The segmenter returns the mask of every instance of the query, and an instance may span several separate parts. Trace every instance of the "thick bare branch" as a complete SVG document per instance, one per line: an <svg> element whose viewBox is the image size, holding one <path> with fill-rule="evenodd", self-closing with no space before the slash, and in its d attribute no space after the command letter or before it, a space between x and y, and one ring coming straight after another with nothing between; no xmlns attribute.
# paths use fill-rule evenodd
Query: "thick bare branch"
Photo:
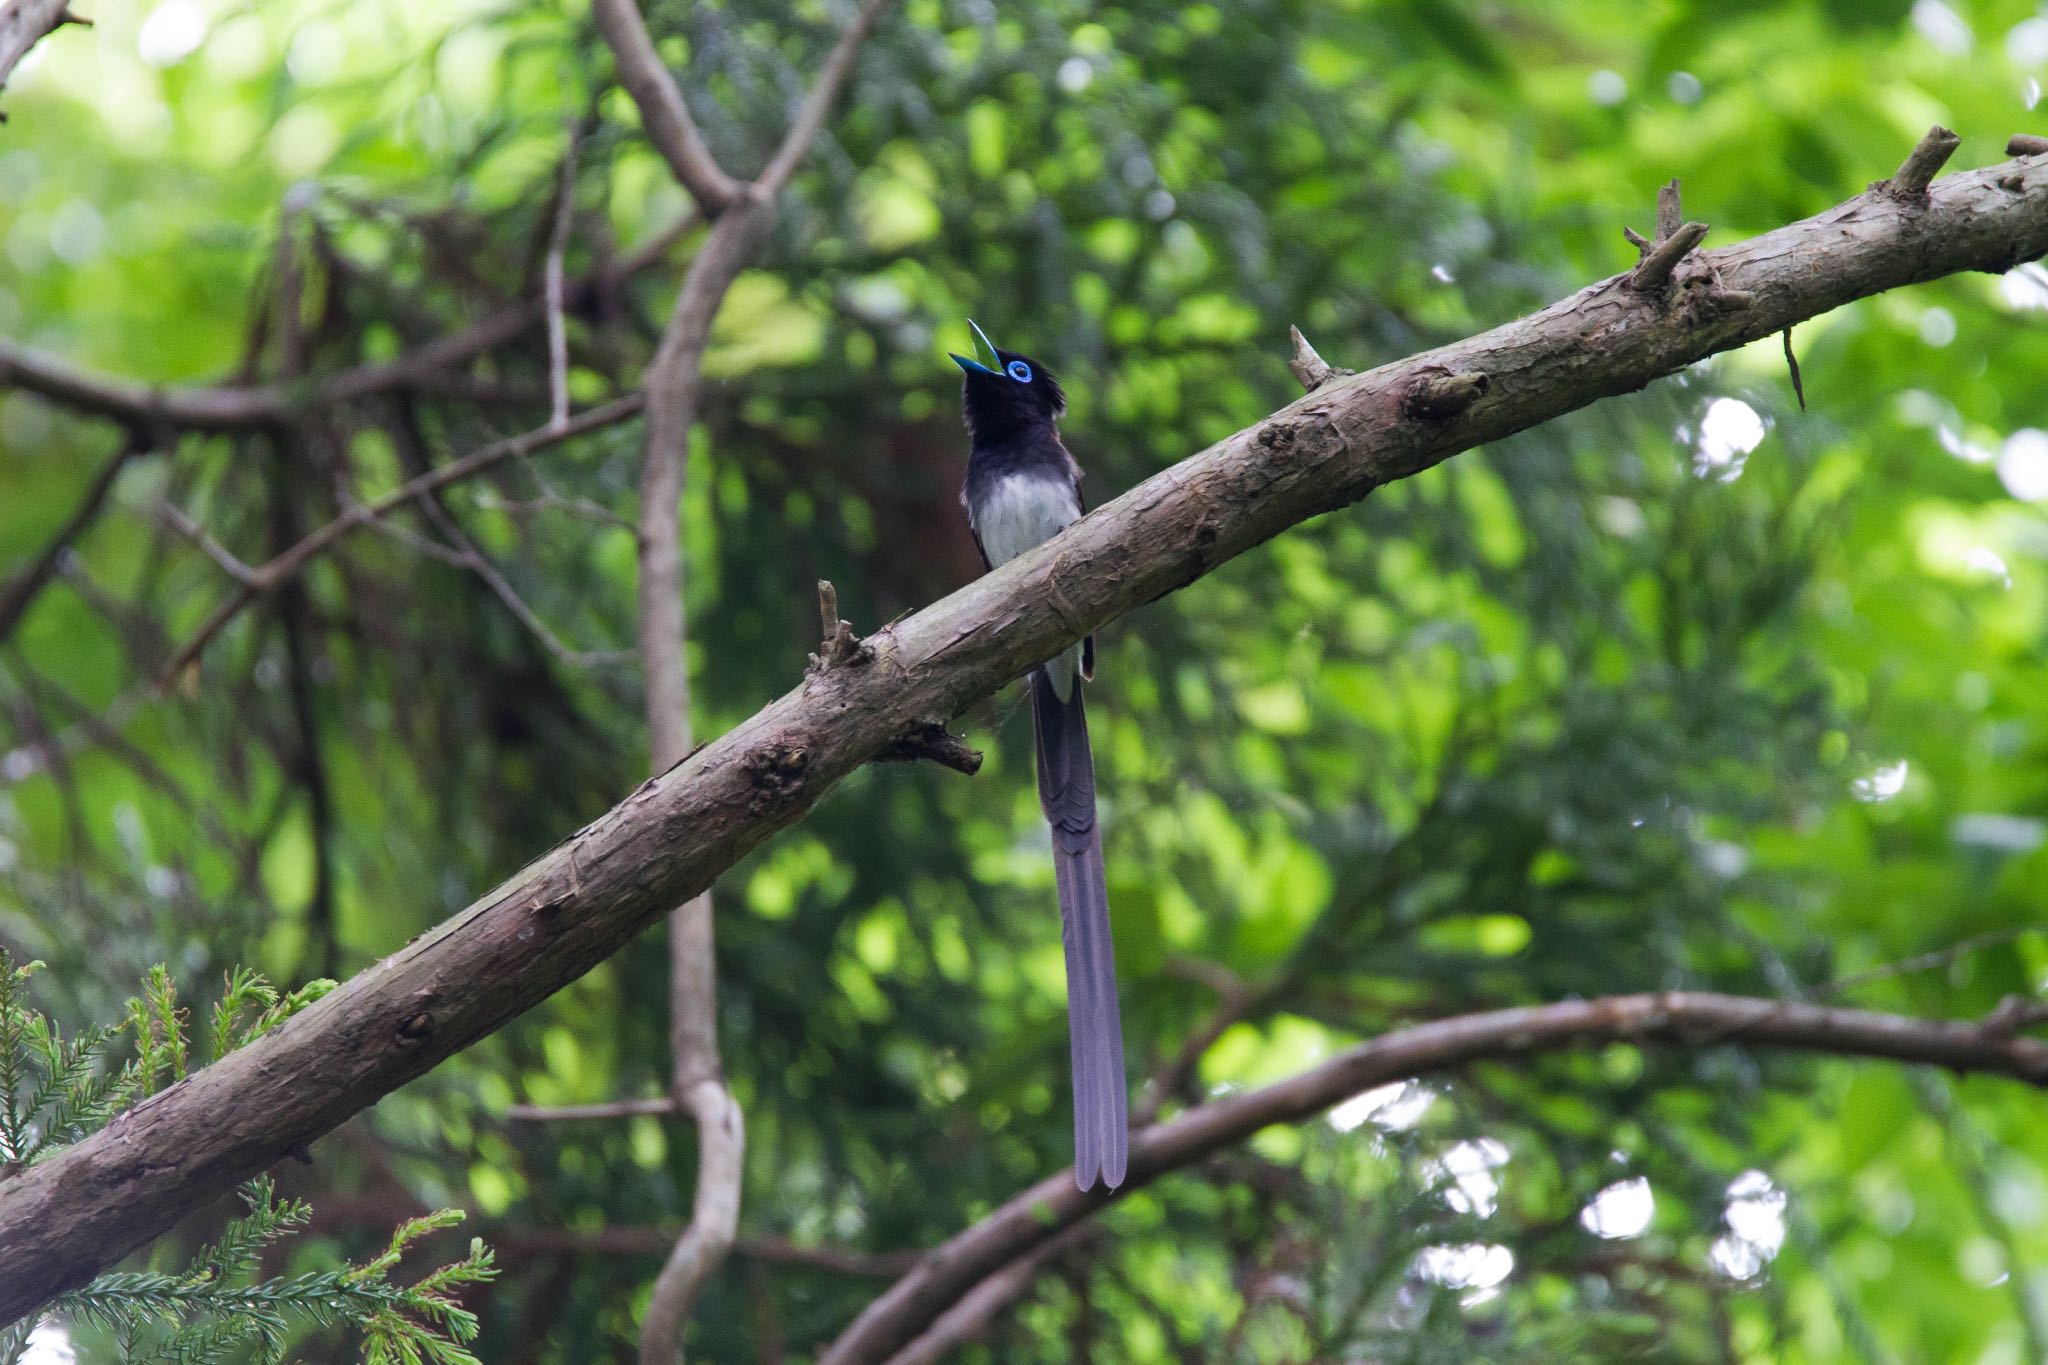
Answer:
<svg viewBox="0 0 2048 1365"><path fill-rule="evenodd" d="M1123 494L1047 542L956 593L868 637L872 663L818 674L626 798L621 804L461 912L264 1037L151 1099L62 1155L0 1183L0 1320L23 1312L156 1236L196 1201L223 1193L579 977L812 806L826 791L916 723L941 723L1114 618L1183 586L1286 529L1482 443L1493 442L1867 295L1960 271L2000 271L2048 251L2048 160L2034 158L1941 178L1917 207L1869 192L1817 217L1701 256L1744 304L1703 310L1608 279L1488 333L1329 385ZM1448 419L1404 414L1407 393L1430 375L1486 375L1485 393Z"/></svg>
<svg viewBox="0 0 2048 1365"><path fill-rule="evenodd" d="M676 81L656 49L635 0L594 0L593 13L601 34L612 51L619 79L638 107L647 137L707 218L715 218L739 197L744 187L720 167L698 131Z"/></svg>
<svg viewBox="0 0 2048 1365"><path fill-rule="evenodd" d="M1939 1021L1757 998L1701 993L1663 993L1569 1002L1460 1016L1390 1032L1283 1082L1207 1104L1133 1134L1130 1179L1114 1193L1079 1191L1066 1171L1046 1178L928 1254L926 1260L883 1295L820 1357L821 1365L854 1365L885 1360L919 1336L974 1287L1150 1181L1192 1164L1273 1124L1298 1122L1376 1086L1484 1061L1621 1041L1688 1047L1734 1043L1936 1065L1959 1071L2001 1075L2048 1088L2048 1043L2005 1035L1983 1023Z"/></svg>

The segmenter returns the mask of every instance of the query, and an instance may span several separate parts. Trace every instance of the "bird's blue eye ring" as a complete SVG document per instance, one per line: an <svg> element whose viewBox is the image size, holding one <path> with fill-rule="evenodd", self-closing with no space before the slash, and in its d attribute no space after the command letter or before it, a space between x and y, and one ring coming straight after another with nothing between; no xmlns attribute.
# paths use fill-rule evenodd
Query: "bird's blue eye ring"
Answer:
<svg viewBox="0 0 2048 1365"><path fill-rule="evenodd" d="M1024 360L1012 360L1006 367L1006 372L1015 380L1021 383L1028 383L1032 381L1033 374L1030 366Z"/></svg>

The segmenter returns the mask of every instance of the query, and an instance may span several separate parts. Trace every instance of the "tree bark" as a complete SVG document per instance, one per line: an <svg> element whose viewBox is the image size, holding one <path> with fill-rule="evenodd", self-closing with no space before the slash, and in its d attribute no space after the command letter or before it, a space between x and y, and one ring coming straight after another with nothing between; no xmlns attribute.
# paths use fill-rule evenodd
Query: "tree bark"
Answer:
<svg viewBox="0 0 2048 1365"><path fill-rule="evenodd" d="M23 1313L150 1240L196 1202L217 1196L508 1021L588 970L780 829L797 821L837 782L913 728L941 723L1114 618L1181 587L1294 524L1356 501L1377 486L1813 317L1858 297L1960 271L2002 271L2048 252L2048 159L2030 158L1940 180L1919 197L1873 189L1817 217L1685 261L1656 289L1613 277L1497 330L1363 374L1335 379L1277 413L1144 482L1026 555L885 630L664 774L467 908L263 1038L147 1101L60 1156L0 1183L0 1321Z"/></svg>
<svg viewBox="0 0 2048 1365"><path fill-rule="evenodd" d="M68 22L81 22L68 13L68 0L9 0L0 9L0 90L4 88L15 67L42 38Z"/></svg>

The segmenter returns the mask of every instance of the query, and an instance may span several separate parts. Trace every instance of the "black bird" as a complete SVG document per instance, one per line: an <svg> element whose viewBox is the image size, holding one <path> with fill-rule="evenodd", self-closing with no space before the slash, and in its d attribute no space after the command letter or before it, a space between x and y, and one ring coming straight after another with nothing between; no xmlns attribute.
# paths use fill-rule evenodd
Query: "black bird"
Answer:
<svg viewBox="0 0 2048 1365"><path fill-rule="evenodd" d="M1110 924L1082 682L1093 677L1094 643L1092 636L1032 671L1029 678L1041 805L1051 829L1066 962L1075 1125L1075 1177L1080 1188L1121 1185L1129 1162L1125 1071ZM1049 538L1084 514L1081 470L1060 439L1056 423L1066 408L1064 394L1052 373L1023 355L997 349L971 320L969 324L995 366L953 354L964 374L963 409L972 447L961 498L985 564L992 569Z"/></svg>

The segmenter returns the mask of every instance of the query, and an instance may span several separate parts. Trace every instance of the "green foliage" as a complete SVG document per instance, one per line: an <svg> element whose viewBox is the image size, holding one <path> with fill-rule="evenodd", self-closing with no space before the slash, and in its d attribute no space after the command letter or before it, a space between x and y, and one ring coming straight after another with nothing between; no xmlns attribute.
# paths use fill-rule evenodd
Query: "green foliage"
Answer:
<svg viewBox="0 0 2048 1365"><path fill-rule="evenodd" d="M1134 1083L1209 1034L1224 970L1264 993L1202 1053L1178 1106L1287 1075L1364 1036L1462 1010L1659 987L1726 988L1968 1019L2048 978L2048 530L2027 454L2048 424L2048 276L2038 267L1899 290L1796 329L1809 409L1793 401L1776 339L1434 470L1282 537L1106 631L1091 708ZM943 594L979 567L959 522L957 376L965 314L1059 372L1074 400L1066 431L1100 501L1298 395L1283 365L1288 322L1355 369L1481 330L1625 267L1669 176L1716 246L1828 208L1891 171L1930 122L1961 131L1960 167L2041 126L2048 49L2036 0L1397 0L903 1L878 29L761 262L730 295L704 364L714 378L685 493L694 721L708 738L790 687L814 638L817 577L863 630ZM555 654L446 539L443 513L558 639L595 651L633 638L636 432L625 428L521 460L333 553L222 637L185 689L154 688L163 650L235 585L156 514L168 500L245 560L487 440L547 421L539 331L405 394L339 406L291 433L187 436L123 468L106 507L0 649L0 934L67 1018L109 1018L153 962L210 989L189 1002L148 981L132 1018L138 1089L166 1084L271 1003L216 1004L209 985L239 961L284 984L360 969L430 928L645 778L636 681ZM966 1360L1169 1359L2001 1361L2048 1358L2048 1126L2026 1088L1709 1048L1609 1050L1423 1080L1139 1192ZM9 80L0 179L0 333L140 383L283 377L279 262L303 265L304 368L338 375L536 297L567 125L600 111L579 157L569 274L610 268L683 210L578 6L109 5ZM1060 951L1023 719L1008 696L962 718L991 759L982 776L867 770L717 887L722 1054L748 1118L745 1232L876 1252L930 1246L1067 1159ZM588 1231L677 1225L691 1204L695 1148L674 1124L510 1126L505 1108L667 1091L667 961L651 938L381 1104L304 1174L316 1191L458 1204L505 1224ZM738 171L762 164L847 6L722 0L646 7L714 150ZM509 1257L506 1287L478 1303L480 1357L625 1355L657 1256ZM0 399L0 583L43 550L127 432L16 393ZM806 1266L738 1262L707 1287L690 1343L707 1360L803 1356L858 1313L875 1284ZM571 386L581 404L635 384L700 232L570 312ZM376 1259L388 1221L297 1242L321 1267ZM1610 1236L1583 1221L1607 1190L1644 1182L1649 1221ZM23 1105L56 1070L115 1087L109 1072L12 1049Z"/></svg>
<svg viewBox="0 0 2048 1365"><path fill-rule="evenodd" d="M88 1026L66 1039L55 1021L29 1007L27 981L44 964L34 961L17 966L4 948L0 948L0 1178L98 1130L144 1090L140 1068L107 1066L108 1055L120 1036L121 1028Z"/></svg>
<svg viewBox="0 0 2048 1365"><path fill-rule="evenodd" d="M218 1365L225 1361L283 1362L295 1335L308 1327L348 1326L361 1332L365 1365L480 1365L465 1345L476 1338L479 1321L453 1294L496 1277L492 1253L474 1238L467 1255L403 1286L389 1279L410 1246L422 1237L464 1221L460 1210L443 1210L401 1223L379 1255L336 1270L260 1277L259 1260L266 1249L304 1227L312 1211L304 1200L279 1198L267 1175L241 1187L244 1210L178 1272L140 1271L103 1274L81 1289L67 1292L0 1335L0 1365L16 1365L37 1321L49 1316L104 1333L118 1365ZM8 1157L0 1174L52 1154L106 1125L122 1107L186 1075L189 1019L166 969L150 970L123 1026L84 1031L67 1042L49 1018L30 1007L25 986L39 962L17 967L0 948L0 1148ZM231 970L213 1010L208 1061L217 1061L326 993L335 983L321 980L284 994L252 970ZM134 1032L137 1057L119 1069L106 1066L107 1054L124 1029Z"/></svg>
<svg viewBox="0 0 2048 1365"><path fill-rule="evenodd" d="M465 1345L477 1335L477 1318L451 1296L451 1291L492 1280L497 1274L490 1251L474 1238L466 1257L432 1271L409 1286L392 1284L387 1277L411 1242L423 1234L461 1222L460 1211L446 1211L410 1221L396 1230L386 1251L368 1263L334 1271L255 1279L258 1252L305 1223L312 1210L302 1201L278 1202L267 1177L242 1188L247 1212L231 1222L214 1245L201 1252L183 1274L137 1272L100 1275L90 1286L62 1295L44 1310L102 1330L118 1343L121 1364L207 1365L229 1359L283 1362L294 1332L306 1325L353 1327L362 1333L364 1365L480 1365Z"/></svg>

